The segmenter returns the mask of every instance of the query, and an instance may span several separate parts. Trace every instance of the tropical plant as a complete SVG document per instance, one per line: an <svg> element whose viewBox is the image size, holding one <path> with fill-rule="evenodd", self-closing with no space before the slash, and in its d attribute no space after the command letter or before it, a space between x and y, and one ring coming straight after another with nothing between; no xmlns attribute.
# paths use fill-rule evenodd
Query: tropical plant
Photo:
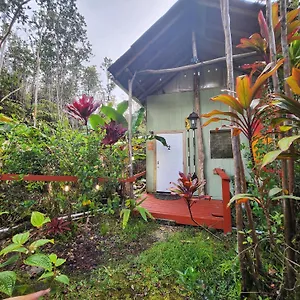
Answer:
<svg viewBox="0 0 300 300"><path fill-rule="evenodd" d="M69 283L69 278L65 275L60 273L60 272L57 268L65 263L66 259L58 258L56 254L48 255L36 250L47 244L54 244L54 239L44 239L32 240L34 234L29 231L23 233L17 234L12 237L12 243L8 245L0 251L0 256L4 259L7 255L11 255L0 264L1 269L8 267L15 266L18 268L18 263L22 261L25 265L43 268L44 272L37 280L42 280L50 278L62 283L67 284ZM17 279L17 275L16 271L10 269L10 270L0 272L0 292L5 294L11 296L15 287ZM31 217L31 225L38 229L42 228L44 224L48 223L50 219L40 212L32 212Z"/></svg>
<svg viewBox="0 0 300 300"><path fill-rule="evenodd" d="M83 94L81 98L77 100L76 100L71 104L66 105L67 110L66 112L71 116L76 119L82 120L87 127L88 119L95 110L100 106L100 102L99 101L95 101L93 97L84 95Z"/></svg>
<svg viewBox="0 0 300 300"><path fill-rule="evenodd" d="M128 108L128 101L124 101L119 103L116 109L108 105L103 105L100 110L101 115L97 114L90 115L89 122L92 129L97 131L100 127L106 129L106 135L103 140L105 144L112 144L118 141L125 133L128 129L128 123L124 115ZM133 114L132 121L132 133L134 137L138 132L138 128L142 123L145 117L145 109L142 107L137 111ZM168 147L166 140L162 137L151 133L143 137L147 140L155 139L160 142L165 146Z"/></svg>
<svg viewBox="0 0 300 300"><path fill-rule="evenodd" d="M148 218L153 219L155 219L154 218L149 211L145 208L140 205L147 199L145 198L141 199L143 200L127 199L125 202L125 208L122 209L120 213L120 217L122 218L122 228L125 229L127 225L131 215L135 212L140 214L144 221L148 222Z"/></svg>
<svg viewBox="0 0 300 300"><path fill-rule="evenodd" d="M266 82L268 78L272 76L283 63L281 59L273 68L271 64L268 64L260 75L256 80L254 84L252 84L249 75L245 75L237 77L236 82L236 97L226 94L222 94L212 98L210 100L223 103L231 108L233 111L226 111L214 110L206 114L203 114L202 117L210 119L202 125L203 127L214 122L227 121L229 123L221 126L233 129L233 134L236 135L243 133L248 140L250 145L250 149L254 160L252 145L254 138L263 119L266 115L266 111L260 109L263 104L260 99L256 99L257 95L261 88ZM221 117L214 117L219 116Z"/></svg>
<svg viewBox="0 0 300 300"><path fill-rule="evenodd" d="M192 220L196 225L200 226L196 220L194 219L191 208L192 206L197 200L192 198L195 192L206 184L206 182L199 182L198 178L196 177L194 178L190 173L186 175L184 173L180 172L179 171L179 176L178 183L172 183L173 185L174 186L170 188L171 193L174 194L179 195L179 196L184 198L186 202L189 212L190 216Z"/></svg>
<svg viewBox="0 0 300 300"><path fill-rule="evenodd" d="M252 69L252 73L259 71L267 64L270 63L270 40L268 26L265 18L261 10L258 15L258 20L260 28L260 33L255 33L248 38L242 38L239 45L236 47L241 48L248 48L258 52L262 57L264 61L259 61L252 64L248 64L243 66L244 69ZM300 38L297 34L300 26L300 20L297 19L300 9L300 8L289 11L287 14L287 43L289 44L300 39ZM277 1L272 4L272 21L275 38L276 48L278 54L282 52L281 45L281 19L279 16L279 6Z"/></svg>
<svg viewBox="0 0 300 300"><path fill-rule="evenodd" d="M69 231L72 229L68 226L70 226L71 222L66 221L60 218L53 218L50 222L46 224L46 228L47 227L45 231L46 235L56 235L66 233L64 232Z"/></svg>
<svg viewBox="0 0 300 300"><path fill-rule="evenodd" d="M120 138L122 138L127 130L127 129L122 126L122 124L115 123L117 122L115 121L111 121L110 123L105 125L104 128L106 132L106 134L102 141L100 142L104 145L110 145L114 144L119 141Z"/></svg>
<svg viewBox="0 0 300 300"><path fill-rule="evenodd" d="M298 130L300 127L300 103L296 100L292 98L282 94L272 94L273 100L269 105L276 110L278 117L273 119L273 125L281 124L280 128L282 132L294 129ZM293 143L299 140L300 135L292 135L281 138L278 142L279 149L270 152L265 155L263 159L263 167L272 162L277 158L284 159L289 159L291 158L296 159L300 159L300 153L296 153L297 149L291 153L287 153ZM296 68L292 68L292 75L285 79L288 85L289 85L291 89L296 95L300 95L300 69ZM285 124L282 122L289 122Z"/></svg>

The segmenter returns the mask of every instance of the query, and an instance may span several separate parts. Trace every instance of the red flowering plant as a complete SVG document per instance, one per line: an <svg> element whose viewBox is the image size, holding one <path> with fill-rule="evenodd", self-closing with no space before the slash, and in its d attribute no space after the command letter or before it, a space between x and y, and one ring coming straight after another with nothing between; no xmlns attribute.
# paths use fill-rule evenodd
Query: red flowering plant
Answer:
<svg viewBox="0 0 300 300"><path fill-rule="evenodd" d="M191 175L190 173L186 175L184 173L180 172L179 171L179 176L178 183L172 183L173 185L174 186L170 188L171 193L174 194L179 195L179 196L184 198L186 201L191 203L192 205L192 197L197 190L201 187L205 185L205 182L199 182L198 178Z"/></svg>
<svg viewBox="0 0 300 300"><path fill-rule="evenodd" d="M85 126L87 126L88 119L93 112L99 107L101 103L99 101L95 101L93 97L90 97L84 94L80 99L74 101L72 104L69 104L65 107L67 108L66 112L71 116L76 119L82 120L83 121Z"/></svg>
<svg viewBox="0 0 300 300"><path fill-rule="evenodd" d="M187 204L192 221L199 226L199 224L194 220L191 209L192 205L196 202L192 198L194 194L197 190L198 189L206 184L206 181L199 182L198 178L190 174L190 173L186 175L184 174L185 173L179 172L179 176L178 183L172 183L173 185L174 186L170 188L171 193L174 194L179 195L179 196L184 198Z"/></svg>
<svg viewBox="0 0 300 300"><path fill-rule="evenodd" d="M116 123L115 121L111 121L110 123L105 125L104 128L106 130L106 134L102 141L102 144L105 145L112 145L116 143L119 139L123 137L127 130L127 128L125 128L120 124Z"/></svg>

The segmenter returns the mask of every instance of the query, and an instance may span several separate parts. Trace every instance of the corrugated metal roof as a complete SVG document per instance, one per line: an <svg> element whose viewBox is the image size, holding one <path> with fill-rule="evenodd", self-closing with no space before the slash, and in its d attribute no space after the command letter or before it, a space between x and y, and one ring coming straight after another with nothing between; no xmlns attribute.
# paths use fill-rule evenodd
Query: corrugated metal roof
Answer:
<svg viewBox="0 0 300 300"><path fill-rule="evenodd" d="M224 35L219 4L219 0L178 0L164 16L163 16L138 39L125 54L120 57L109 69L118 85L125 90L128 91L128 81L136 71L148 69L155 69L170 68L184 65L191 64L192 54L192 30L196 32L197 47L199 60L202 61L225 56ZM242 37L248 37L255 32L259 32L259 28L257 19L257 15L262 6L258 4L240 0L230 0L231 25L233 45L237 45ZM140 75L135 81L133 88L133 96L138 99L143 103L147 96L154 93L173 78L176 74L175 73L163 75ZM245 52L246 51L234 47L234 54Z"/></svg>

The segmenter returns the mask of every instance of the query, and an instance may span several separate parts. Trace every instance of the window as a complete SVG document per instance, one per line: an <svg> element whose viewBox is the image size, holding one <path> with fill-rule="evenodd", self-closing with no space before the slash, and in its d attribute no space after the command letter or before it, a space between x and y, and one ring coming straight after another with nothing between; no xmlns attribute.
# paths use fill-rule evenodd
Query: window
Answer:
<svg viewBox="0 0 300 300"><path fill-rule="evenodd" d="M232 148L231 137L231 131L229 130L211 130L210 133L210 143L211 157L212 159L233 158Z"/></svg>

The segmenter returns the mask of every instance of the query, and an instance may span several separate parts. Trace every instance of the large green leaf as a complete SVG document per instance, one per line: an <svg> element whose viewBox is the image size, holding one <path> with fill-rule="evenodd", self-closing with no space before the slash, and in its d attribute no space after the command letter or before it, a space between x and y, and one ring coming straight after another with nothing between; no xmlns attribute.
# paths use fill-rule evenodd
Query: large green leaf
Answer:
<svg viewBox="0 0 300 300"><path fill-rule="evenodd" d="M278 158L278 157L282 152L282 150L274 150L276 151L272 151L268 153L264 156L261 168L265 167L268 164L272 162Z"/></svg>
<svg viewBox="0 0 300 300"><path fill-rule="evenodd" d="M300 197L291 195L280 195L282 196L278 196L271 199L274 200L278 200L285 199L300 200Z"/></svg>
<svg viewBox="0 0 300 300"><path fill-rule="evenodd" d="M297 136L292 136L283 138L280 140L279 140L278 144L279 148L283 151L287 151L289 149L293 142L300 138L300 135L295 135Z"/></svg>
<svg viewBox="0 0 300 300"><path fill-rule="evenodd" d="M27 265L33 266L40 267L48 271L51 271L52 269L52 264L50 259L47 255L43 254L35 254L29 257L23 262Z"/></svg>
<svg viewBox="0 0 300 300"><path fill-rule="evenodd" d="M1 292L9 296L11 296L15 285L16 279L16 273L12 271L3 271L5 272L0 272L0 292Z"/></svg>
<svg viewBox="0 0 300 300"><path fill-rule="evenodd" d="M42 246L48 243L50 243L54 244L54 239L48 240L50 239L41 239L39 240L38 240L34 242L29 246L29 250L31 251L35 251L37 248Z"/></svg>
<svg viewBox="0 0 300 300"><path fill-rule="evenodd" d="M117 105L117 112L118 112L123 115L128 108L128 100L125 100L123 101Z"/></svg>
<svg viewBox="0 0 300 300"><path fill-rule="evenodd" d="M99 129L100 126L104 126L105 125L105 121L101 116L96 114L92 114L89 118L89 123L92 129L95 130Z"/></svg>
<svg viewBox="0 0 300 300"><path fill-rule="evenodd" d="M132 122L132 132L134 133L136 132L138 128L141 124L144 118L145 109L143 107L141 108L133 115Z"/></svg>
<svg viewBox="0 0 300 300"><path fill-rule="evenodd" d="M121 124L127 128L128 126L127 119L126 121L125 117L116 110L114 108L107 106L102 106L101 109L102 113L103 113L108 117L116 122Z"/></svg>
<svg viewBox="0 0 300 300"><path fill-rule="evenodd" d="M39 228L43 226L41 225L44 225L47 220L47 219L44 214L36 211L34 211L33 213L32 211L31 220L31 224L35 227Z"/></svg>
<svg viewBox="0 0 300 300"><path fill-rule="evenodd" d="M22 245L28 241L30 234L30 233L28 230L27 232L19 234L14 235L12 239L13 243L20 245Z"/></svg>
<svg viewBox="0 0 300 300"><path fill-rule="evenodd" d="M52 277L54 276L54 272L50 271L52 272L46 272L41 275L39 279L40 280L45 279L51 277Z"/></svg>
<svg viewBox="0 0 300 300"><path fill-rule="evenodd" d="M66 261L66 259L58 258L55 263L55 266L58 267L65 263Z"/></svg>
<svg viewBox="0 0 300 300"><path fill-rule="evenodd" d="M282 192L282 189L277 187L273 188L269 191L269 193L268 194L270 198L271 198L277 194Z"/></svg>
<svg viewBox="0 0 300 300"><path fill-rule="evenodd" d="M121 211L120 215L122 219L122 228L125 229L128 223L131 212L131 210L126 208L123 208Z"/></svg>
<svg viewBox="0 0 300 300"><path fill-rule="evenodd" d="M165 138L161 136L155 135L154 138L155 139L161 143L162 143L162 145L169 148L170 147L167 143L166 139Z"/></svg>
<svg viewBox="0 0 300 300"><path fill-rule="evenodd" d="M19 257L19 255L17 254L12 256L8 259L8 260L0 264L0 268L6 267L7 266L13 264L18 261Z"/></svg>
<svg viewBox="0 0 300 300"><path fill-rule="evenodd" d="M55 280L62 283L67 285L69 284L69 280L68 276L62 274L60 275L56 277L55 276Z"/></svg>
<svg viewBox="0 0 300 300"><path fill-rule="evenodd" d="M18 252L19 250L19 249L23 248L22 245L13 243L13 244L8 245L8 246L1 250L0 255L5 255L12 252Z"/></svg>
<svg viewBox="0 0 300 300"><path fill-rule="evenodd" d="M144 220L145 221L147 222L147 217L146 213L145 208L141 207L136 207L136 209L140 214Z"/></svg>

